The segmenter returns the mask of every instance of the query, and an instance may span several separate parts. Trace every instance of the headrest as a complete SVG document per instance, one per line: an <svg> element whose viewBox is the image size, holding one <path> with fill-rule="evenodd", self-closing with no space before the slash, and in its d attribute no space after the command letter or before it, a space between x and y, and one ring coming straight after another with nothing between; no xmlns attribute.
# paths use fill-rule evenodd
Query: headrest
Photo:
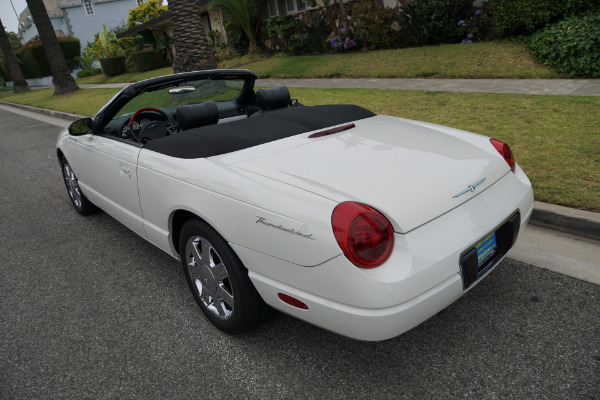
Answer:
<svg viewBox="0 0 600 400"><path fill-rule="evenodd" d="M217 124L219 117L218 109L214 101L206 101L198 104L180 105L176 110L176 116L180 129L185 130L208 125Z"/></svg>
<svg viewBox="0 0 600 400"><path fill-rule="evenodd" d="M256 94L256 98L257 104L261 109L265 110L269 110L286 107L291 105L291 99L290 94L286 86L280 86L275 88L265 89L261 89L257 90Z"/></svg>

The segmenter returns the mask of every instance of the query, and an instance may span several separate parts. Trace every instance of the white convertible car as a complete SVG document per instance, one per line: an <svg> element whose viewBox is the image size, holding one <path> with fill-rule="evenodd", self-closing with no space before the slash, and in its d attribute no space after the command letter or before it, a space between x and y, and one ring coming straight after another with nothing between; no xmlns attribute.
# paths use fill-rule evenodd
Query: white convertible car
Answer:
<svg viewBox="0 0 600 400"><path fill-rule="evenodd" d="M84 215L100 208L156 246L181 261L192 293L205 315L219 329L234 334L255 326L269 314L269 306L321 327L358 340L382 340L395 337L431 317L466 293L499 264L529 219L534 204L531 183L515 161L508 145L494 139L438 125L375 114L356 105L303 106L292 100L286 87L254 90L255 75L245 70L211 70L165 76L134 83L120 91L93 117L76 121L58 137L57 150L69 196L76 210Z"/></svg>

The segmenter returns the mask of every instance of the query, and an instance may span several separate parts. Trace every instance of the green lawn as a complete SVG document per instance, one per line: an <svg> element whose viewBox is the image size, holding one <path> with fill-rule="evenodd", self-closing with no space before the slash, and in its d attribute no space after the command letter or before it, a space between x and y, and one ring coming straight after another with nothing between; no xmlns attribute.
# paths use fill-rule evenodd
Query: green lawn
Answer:
<svg viewBox="0 0 600 400"><path fill-rule="evenodd" d="M132 72L121 75L111 77L101 74L77 79L76 82L82 84L90 84L113 83L122 83L137 82L142 80L173 73L173 67L166 67L159 69L139 73L137 72Z"/></svg>
<svg viewBox="0 0 600 400"><path fill-rule="evenodd" d="M291 56L281 55L239 66L251 70L260 77L297 78L345 77L388 77L411 78L422 77L445 78L557 78L556 72L535 61L523 42L504 42L496 41L468 45L454 44L401 49L311 56Z"/></svg>
<svg viewBox="0 0 600 400"><path fill-rule="evenodd" d="M71 94L66 95L54 96L54 89L41 89L39 90L32 90L28 92L19 94L10 94L2 96L0 100L16 103L66 112L87 116L92 116L120 89L83 89Z"/></svg>
<svg viewBox="0 0 600 400"><path fill-rule="evenodd" d="M558 78L557 72L535 61L530 52L522 42L497 41L493 42L476 43L469 45L457 44L388 50L304 56L291 56L280 54L274 56L262 55L245 56L220 63L218 68L238 68L249 69L262 78L312 78L335 77L387 77L410 78L426 77L441 78ZM173 73L172 66L142 73L131 73L109 78L102 74L79 79L77 83L110 83L135 82L157 76Z"/></svg>
<svg viewBox="0 0 600 400"><path fill-rule="evenodd" d="M600 97L544 96L524 95L383 90L290 88L291 95L307 105L352 103L363 106L377 113L421 120L454 127L494 137L510 144L517 160L532 181L536 200L600 212L600 112ZM52 96L52 89L44 89L18 95L4 95L2 100L15 102L92 116L118 89L87 89L68 96Z"/></svg>

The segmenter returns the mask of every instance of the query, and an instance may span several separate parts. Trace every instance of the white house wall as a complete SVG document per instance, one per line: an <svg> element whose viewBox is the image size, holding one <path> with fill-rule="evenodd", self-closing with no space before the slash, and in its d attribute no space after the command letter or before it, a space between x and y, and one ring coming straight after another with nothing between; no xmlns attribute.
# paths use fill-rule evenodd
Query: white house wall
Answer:
<svg viewBox="0 0 600 400"><path fill-rule="evenodd" d="M103 30L103 25L110 29L123 24L127 21L129 10L138 6L136 0L114 0L116 1L93 2L94 15L87 15L85 7L78 5L78 6L62 8L64 19L68 28L69 34L80 40L82 49L86 47L87 42L92 42L95 34Z"/></svg>
<svg viewBox="0 0 600 400"><path fill-rule="evenodd" d="M23 44L24 44L31 40L38 35L38 31L36 25L32 22L26 29L22 31L22 36L21 40ZM60 30L66 35L68 35L67 30L62 17L58 16L59 17L51 17L50 20L55 31Z"/></svg>

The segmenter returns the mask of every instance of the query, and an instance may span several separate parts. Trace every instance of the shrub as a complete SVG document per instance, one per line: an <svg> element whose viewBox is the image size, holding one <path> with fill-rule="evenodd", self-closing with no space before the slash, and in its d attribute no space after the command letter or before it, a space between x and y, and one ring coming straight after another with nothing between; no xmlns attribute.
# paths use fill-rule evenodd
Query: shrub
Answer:
<svg viewBox="0 0 600 400"><path fill-rule="evenodd" d="M266 33L271 37L280 39L287 50L288 46L288 42L294 31L300 22L296 17L288 15L286 16L282 16L269 19L266 25Z"/></svg>
<svg viewBox="0 0 600 400"><path fill-rule="evenodd" d="M526 41L534 57L545 64L556 68L558 72L571 76L595 78L600 76L600 13L583 16L573 16L552 25L534 34Z"/></svg>
<svg viewBox="0 0 600 400"><path fill-rule="evenodd" d="M301 23L298 25L297 32L291 36L288 42L288 51L293 54L320 53L326 51L326 43L331 30L327 21L323 16L319 18L314 18L307 24Z"/></svg>
<svg viewBox="0 0 600 400"><path fill-rule="evenodd" d="M500 33L507 35L527 34L532 32L550 22L555 21L565 16L575 13L596 8L600 5L600 0L564 0L560 1L554 0L492 0L494 24L495 29Z"/></svg>
<svg viewBox="0 0 600 400"><path fill-rule="evenodd" d="M115 57L103 58L99 60L105 75L110 76L122 75L125 71L125 56L117 56Z"/></svg>
<svg viewBox="0 0 600 400"><path fill-rule="evenodd" d="M470 44L476 41L483 41L487 33L490 19L487 12L481 9L476 9L468 18L457 22L459 28L462 32L462 44Z"/></svg>
<svg viewBox="0 0 600 400"><path fill-rule="evenodd" d="M329 38L329 42L332 49L342 52L348 50L356 49L360 48L361 43L353 31L340 28L339 31L339 35L336 35Z"/></svg>
<svg viewBox="0 0 600 400"><path fill-rule="evenodd" d="M227 42L228 47L233 51L241 55L247 54L249 50L249 41L247 37L239 27L229 22L225 22L225 27Z"/></svg>
<svg viewBox="0 0 600 400"><path fill-rule="evenodd" d="M465 19L471 11L472 7L472 0L413 0L412 3L403 6L401 10L401 19L403 27L409 29L413 37L412 41L416 44L420 45L429 44L454 43L459 42L462 38L462 33L457 24L457 21Z"/></svg>
<svg viewBox="0 0 600 400"><path fill-rule="evenodd" d="M398 21L398 14L396 9L381 7L374 7L371 0L359 0L353 4L351 22L366 46L370 49L379 49L390 48L396 45L398 41L399 32L392 28L392 25Z"/></svg>
<svg viewBox="0 0 600 400"><path fill-rule="evenodd" d="M138 72L143 72L160 68L164 67L165 63L160 53L152 49L148 49L140 51L131 53L131 57L136 68Z"/></svg>
<svg viewBox="0 0 600 400"><path fill-rule="evenodd" d="M32 41L25 45L16 56L22 60L23 73L26 78L38 78L52 75L52 73L41 41ZM69 69L76 69L80 62L77 59L81 51L79 39L71 37L59 38L59 43L66 62Z"/></svg>
<svg viewBox="0 0 600 400"><path fill-rule="evenodd" d="M102 72L102 70L98 68L93 68L89 69L79 70L77 73L77 78L81 78L89 76L101 74Z"/></svg>

